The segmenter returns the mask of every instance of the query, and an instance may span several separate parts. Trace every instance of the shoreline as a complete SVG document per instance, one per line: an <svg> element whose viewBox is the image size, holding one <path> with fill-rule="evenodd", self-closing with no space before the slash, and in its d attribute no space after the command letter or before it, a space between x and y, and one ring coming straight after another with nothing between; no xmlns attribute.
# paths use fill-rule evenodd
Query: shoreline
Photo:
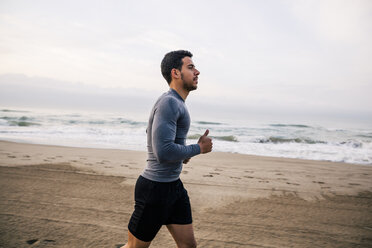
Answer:
<svg viewBox="0 0 372 248"><path fill-rule="evenodd" d="M181 177L189 194L192 206L196 239L200 247L337 247L370 247L372 241L372 166L315 161L212 152L212 153L195 157L184 167ZM146 153L142 152L108 149L80 148L28 144L0 141L0 247L112 247L126 241L127 224L134 207L133 195L134 185L146 162ZM151 247L175 247L174 242L166 228L162 228Z"/></svg>
<svg viewBox="0 0 372 248"><path fill-rule="evenodd" d="M147 153L146 151L126 149L113 148L109 147L105 148L106 147L98 147L100 148L94 147L75 146L67 145L60 145L48 144L34 143L25 141L21 141L9 140L0 139L0 143L12 143L19 144L32 145L39 146L54 147L67 148L86 149L107 150L112 150L134 152ZM336 161L326 160L307 159L303 158L280 157L265 155L260 155L248 154L232 152L216 152L212 151L213 154L219 153L226 154L239 155L251 157L258 157L274 159L296 160L301 161L316 162L335 163L352 165L361 166L371 166L372 168L372 164L364 164L352 163Z"/></svg>

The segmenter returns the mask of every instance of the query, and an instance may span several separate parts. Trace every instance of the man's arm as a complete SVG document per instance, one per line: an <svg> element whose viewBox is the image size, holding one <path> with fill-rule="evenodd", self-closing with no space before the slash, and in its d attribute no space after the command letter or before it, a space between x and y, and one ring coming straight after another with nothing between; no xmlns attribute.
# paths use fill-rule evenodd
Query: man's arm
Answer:
<svg viewBox="0 0 372 248"><path fill-rule="evenodd" d="M168 98L161 102L155 112L154 117L152 129L152 145L153 151L159 162L171 162L182 161L188 158L190 158L201 153L201 148L198 144L186 145L177 144L175 143L177 124L177 120L179 116L179 112L178 107L176 100Z"/></svg>

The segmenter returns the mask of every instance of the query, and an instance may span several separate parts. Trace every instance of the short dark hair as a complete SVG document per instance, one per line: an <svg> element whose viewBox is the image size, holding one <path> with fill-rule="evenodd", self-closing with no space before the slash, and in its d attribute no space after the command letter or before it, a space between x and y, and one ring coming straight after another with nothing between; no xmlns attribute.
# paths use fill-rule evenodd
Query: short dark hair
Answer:
<svg viewBox="0 0 372 248"><path fill-rule="evenodd" d="M171 74L171 70L174 68L180 70L181 70L183 63L182 59L185 57L189 57L191 58L193 56L191 52L184 50L179 50L175 51L172 51L166 54L163 59L161 63L161 72L166 81L170 84L172 79Z"/></svg>

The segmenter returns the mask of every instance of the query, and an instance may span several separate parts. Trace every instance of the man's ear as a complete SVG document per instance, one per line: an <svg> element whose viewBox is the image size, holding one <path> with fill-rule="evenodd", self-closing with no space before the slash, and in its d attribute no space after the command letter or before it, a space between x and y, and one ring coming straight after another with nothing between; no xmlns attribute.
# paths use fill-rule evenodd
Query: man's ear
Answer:
<svg viewBox="0 0 372 248"><path fill-rule="evenodd" d="M174 68L171 70L171 74L172 78L179 79L181 74L179 70Z"/></svg>

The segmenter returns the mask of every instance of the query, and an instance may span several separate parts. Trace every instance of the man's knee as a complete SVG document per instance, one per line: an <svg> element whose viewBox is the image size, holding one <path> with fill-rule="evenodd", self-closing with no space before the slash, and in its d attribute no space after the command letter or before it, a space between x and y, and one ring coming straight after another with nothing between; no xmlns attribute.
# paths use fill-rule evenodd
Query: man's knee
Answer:
<svg viewBox="0 0 372 248"><path fill-rule="evenodd" d="M190 246L190 248L197 248L197 244L195 240Z"/></svg>
<svg viewBox="0 0 372 248"><path fill-rule="evenodd" d="M192 240L188 241L189 242L183 244L178 247L180 248L196 248L197 246L197 244L195 240Z"/></svg>
<svg viewBox="0 0 372 248"><path fill-rule="evenodd" d="M142 241L138 239L128 230L128 240L127 244L123 247L121 248L148 248L150 246L151 242L148 242Z"/></svg>

